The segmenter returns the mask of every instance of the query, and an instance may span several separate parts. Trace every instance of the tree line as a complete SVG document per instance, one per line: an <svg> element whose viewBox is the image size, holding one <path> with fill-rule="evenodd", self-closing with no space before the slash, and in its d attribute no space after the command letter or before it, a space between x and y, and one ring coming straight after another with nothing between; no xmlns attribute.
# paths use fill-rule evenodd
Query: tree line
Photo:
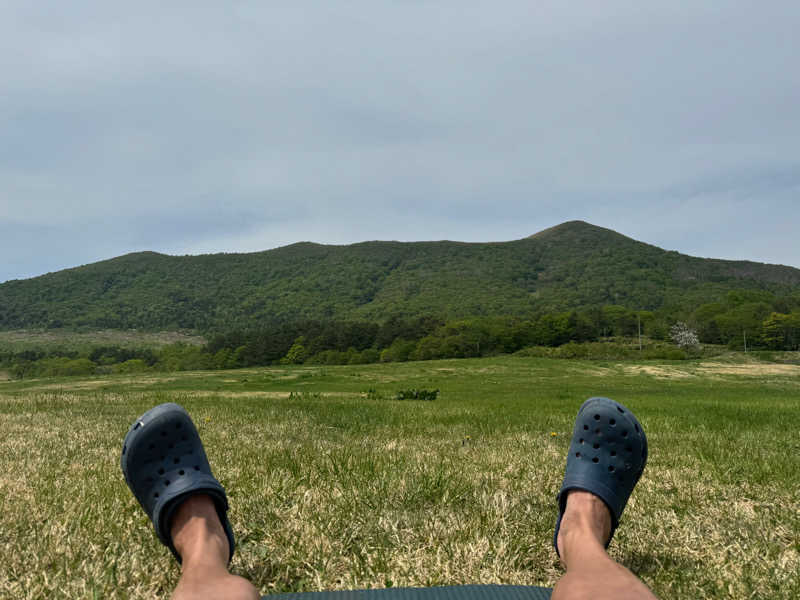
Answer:
<svg viewBox="0 0 800 600"><path fill-rule="evenodd" d="M575 347L613 338L645 337L650 340L669 340L671 328L679 317L695 329L700 343L725 345L732 349L800 350L800 300L775 297L766 292L736 291L728 294L724 301L701 305L691 313L678 315L660 311L637 311L614 305L555 313L545 313L530 317L480 317L446 320L432 316L405 318L396 316L379 323L366 321L306 320L269 324L257 329L243 329L213 334L205 346L178 343L156 349L101 346L86 351L51 349L0 352L0 365L16 378L104 373L134 373L148 370L167 371L234 368L280 364L359 364L447 358L469 358L511 353L536 347L557 348L569 344L563 352L538 354L569 357L592 356ZM643 357L676 358L675 354L651 355Z"/></svg>

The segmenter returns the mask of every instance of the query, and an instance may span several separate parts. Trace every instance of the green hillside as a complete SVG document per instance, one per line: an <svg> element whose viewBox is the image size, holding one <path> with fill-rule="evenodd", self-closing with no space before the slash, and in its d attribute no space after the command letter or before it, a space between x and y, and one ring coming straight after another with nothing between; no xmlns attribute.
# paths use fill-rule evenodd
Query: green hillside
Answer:
<svg viewBox="0 0 800 600"><path fill-rule="evenodd" d="M392 315L410 317L426 314L447 318L493 315L529 315L542 311L561 311L580 307L615 304L634 309L692 310L699 305L723 298L732 290L765 290L781 296L800 291L800 269L749 262L696 258L664 250L580 221L571 221L521 240L494 243L426 242L367 242L344 246L319 245L305 242L259 253L170 256L149 252L131 254L26 280L10 281L0 285L0 330L52 327L220 330L303 318L382 321Z"/></svg>

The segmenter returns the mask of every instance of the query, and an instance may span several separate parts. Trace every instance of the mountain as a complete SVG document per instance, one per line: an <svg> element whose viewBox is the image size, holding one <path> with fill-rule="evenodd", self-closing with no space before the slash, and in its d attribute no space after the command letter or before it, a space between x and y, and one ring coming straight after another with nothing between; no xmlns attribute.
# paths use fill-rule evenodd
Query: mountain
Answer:
<svg viewBox="0 0 800 600"><path fill-rule="evenodd" d="M594 305L616 304L635 309L689 310L725 296L730 290L761 290L783 295L800 292L800 269L752 262L696 258L642 243L615 232L580 221L570 221L517 241L484 243L440 242L366 242L343 246L322 245L305 242L258 253L171 256L150 252L135 253L26 280L13 280L0 285L0 329L59 327L217 330L274 321L289 321L303 318L384 320L390 316L432 315L449 318L483 315L527 315L539 311L558 311Z"/></svg>

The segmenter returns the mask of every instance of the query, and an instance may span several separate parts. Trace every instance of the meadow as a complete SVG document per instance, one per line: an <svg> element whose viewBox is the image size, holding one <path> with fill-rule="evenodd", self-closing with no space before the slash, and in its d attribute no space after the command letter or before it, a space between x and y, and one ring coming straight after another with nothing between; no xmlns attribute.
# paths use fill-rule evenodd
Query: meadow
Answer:
<svg viewBox="0 0 800 600"><path fill-rule="evenodd" d="M591 395L609 396L631 407L649 435L650 459L609 551L664 598L798 598L800 587L800 367L733 355L693 361L613 362L512 357L343 366L288 366L219 371L6 381L0 387L0 598L167 598L179 571L124 483L118 464L122 438L135 417L156 404L172 400L188 408L199 428L215 473L228 490L237 544L232 570L252 580L262 593L376 587L488 583L553 585L562 573L551 544L556 502L575 411ZM399 389L440 389L436 401L394 400Z"/></svg>
<svg viewBox="0 0 800 600"><path fill-rule="evenodd" d="M84 352L100 346L115 346L127 348L159 348L169 344L182 343L190 345L202 345L207 342L203 337L194 334L170 331L156 332L129 330L107 330L79 332L57 329L32 329L24 330L0 331L0 350L15 352L43 349L62 349L68 351Z"/></svg>

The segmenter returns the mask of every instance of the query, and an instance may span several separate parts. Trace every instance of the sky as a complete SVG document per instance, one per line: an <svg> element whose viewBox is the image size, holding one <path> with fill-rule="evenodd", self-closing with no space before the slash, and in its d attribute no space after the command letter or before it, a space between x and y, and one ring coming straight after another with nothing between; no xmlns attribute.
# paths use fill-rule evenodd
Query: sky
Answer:
<svg viewBox="0 0 800 600"><path fill-rule="evenodd" d="M663 248L697 256L761 261L800 267L800 35L800 4L796 0L677 2L673 0L587 1L357 0L333 3L309 2L29 2L7 0L0 11L0 281L25 278L144 250L175 254L260 251L301 241L341 244L370 240L504 241L522 238L567 220L581 219Z"/></svg>

